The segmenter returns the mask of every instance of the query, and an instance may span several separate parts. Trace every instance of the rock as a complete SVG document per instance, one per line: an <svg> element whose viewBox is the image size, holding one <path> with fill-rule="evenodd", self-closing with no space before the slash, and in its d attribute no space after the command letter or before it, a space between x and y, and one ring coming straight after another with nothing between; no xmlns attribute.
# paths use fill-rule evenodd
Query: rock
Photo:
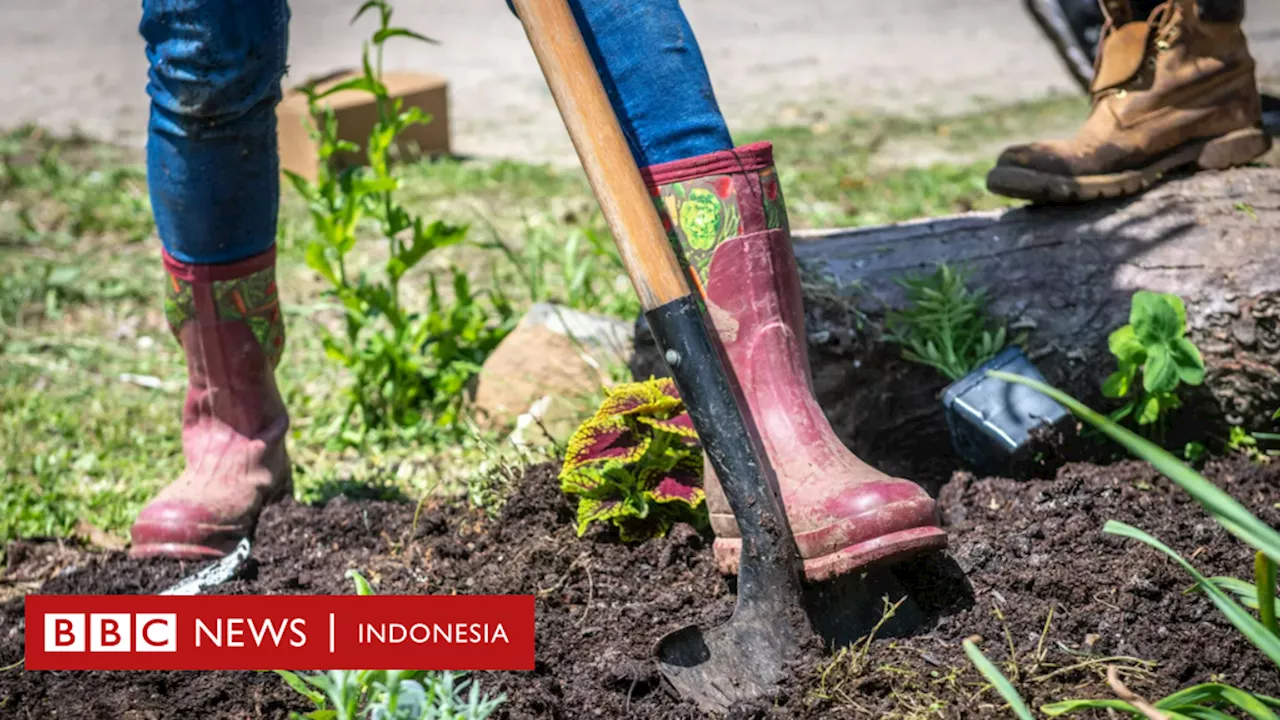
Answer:
<svg viewBox="0 0 1280 720"><path fill-rule="evenodd" d="M508 429L516 426L521 415L526 414L537 404L536 414L555 440L564 442L584 416L594 410L590 402L626 362L632 351L633 331L631 323L585 313L554 305L539 303L530 309L515 329L495 350L483 365L476 388L475 407L483 424L494 429ZM537 442L543 434L536 425L520 430L524 441Z"/></svg>

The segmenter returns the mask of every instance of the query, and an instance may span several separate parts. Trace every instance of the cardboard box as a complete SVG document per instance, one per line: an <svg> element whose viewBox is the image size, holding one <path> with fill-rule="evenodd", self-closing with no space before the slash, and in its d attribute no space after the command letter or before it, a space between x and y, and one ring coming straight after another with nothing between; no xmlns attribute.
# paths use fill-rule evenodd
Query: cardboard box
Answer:
<svg viewBox="0 0 1280 720"><path fill-rule="evenodd" d="M403 152L415 150L427 155L442 155L450 152L447 82L443 77L423 73L403 72L385 72L382 80L392 97L403 99L404 110L416 106L432 118L429 124L412 126L401 133L397 142ZM319 161L316 143L310 134L312 124L305 95L298 88L286 92L277 109L279 154L282 170L291 170L312 181L317 177ZM363 148L360 152L344 154L336 159L341 164L358 164L364 162L363 147L377 118L377 108L372 94L359 90L345 90L323 99L336 113L339 137ZM331 87L359 74L351 70L330 76L317 83L317 88Z"/></svg>

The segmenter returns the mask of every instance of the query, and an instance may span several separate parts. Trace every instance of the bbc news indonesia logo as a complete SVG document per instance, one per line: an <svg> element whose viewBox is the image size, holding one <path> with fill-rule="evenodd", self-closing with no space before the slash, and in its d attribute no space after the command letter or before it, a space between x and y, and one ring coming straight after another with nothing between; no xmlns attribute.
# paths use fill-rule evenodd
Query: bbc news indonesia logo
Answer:
<svg viewBox="0 0 1280 720"><path fill-rule="evenodd" d="M29 595L25 602L25 646L27 670L228 670L313 669L532 670L534 663L534 597L528 596L52 596Z"/></svg>

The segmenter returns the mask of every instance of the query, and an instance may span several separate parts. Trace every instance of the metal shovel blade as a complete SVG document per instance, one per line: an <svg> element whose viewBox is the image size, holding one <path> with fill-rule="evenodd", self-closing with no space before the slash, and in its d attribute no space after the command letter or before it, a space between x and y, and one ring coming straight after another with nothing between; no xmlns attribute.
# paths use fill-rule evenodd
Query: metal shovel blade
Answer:
<svg viewBox="0 0 1280 720"><path fill-rule="evenodd" d="M729 622L714 628L686 627L661 638L656 649L660 672L678 692L707 712L723 713L736 703L772 696L791 665L817 643L804 610L800 582L800 559L776 488L754 429L749 426L695 301L690 297L652 309L645 315L658 346L662 349L704 450L737 520L742 539L737 604Z"/></svg>
<svg viewBox="0 0 1280 720"><path fill-rule="evenodd" d="M790 664L797 658L797 648L806 645L779 615L770 616L768 612L746 610L740 606L726 624L707 629L691 626L669 633L659 641L657 649L660 672L681 696L691 700L705 712L723 714L736 703L751 701L776 694Z"/></svg>

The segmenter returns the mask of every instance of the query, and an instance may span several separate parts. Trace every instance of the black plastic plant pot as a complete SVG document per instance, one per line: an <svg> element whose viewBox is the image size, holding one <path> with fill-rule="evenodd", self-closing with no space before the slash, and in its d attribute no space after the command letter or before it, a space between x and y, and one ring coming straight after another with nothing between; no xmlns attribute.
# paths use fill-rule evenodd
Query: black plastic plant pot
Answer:
<svg viewBox="0 0 1280 720"><path fill-rule="evenodd" d="M988 370L998 370L1042 381L1044 377L1018 347L1010 346L966 376L948 386L942 395L945 414L953 446L964 461L978 471L996 472L1004 469L1028 455L1036 431L1067 422L1070 415L1065 408L1048 397L1028 387L986 376Z"/></svg>

